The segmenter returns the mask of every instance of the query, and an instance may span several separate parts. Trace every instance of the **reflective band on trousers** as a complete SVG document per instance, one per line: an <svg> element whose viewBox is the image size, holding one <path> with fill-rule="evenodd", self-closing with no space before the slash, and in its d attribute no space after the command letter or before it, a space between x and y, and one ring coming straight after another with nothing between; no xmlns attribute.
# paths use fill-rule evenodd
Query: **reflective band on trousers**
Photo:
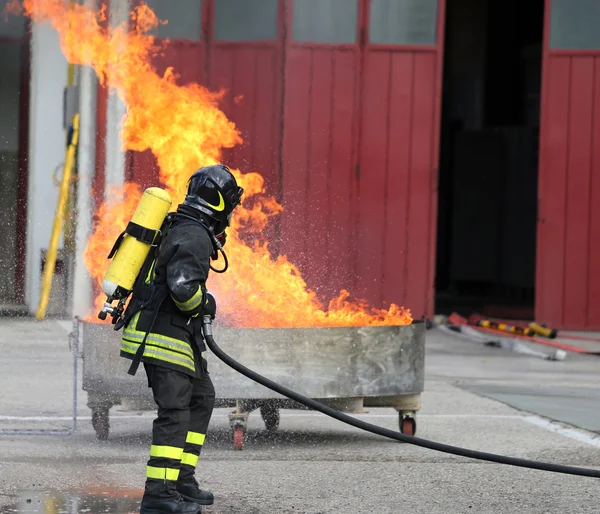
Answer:
<svg viewBox="0 0 600 514"><path fill-rule="evenodd" d="M198 286L197 292L188 300L184 302L178 302L174 297L173 300L176 305L180 310L185 312L193 310L198 307L201 303L203 295L203 292L201 286Z"/></svg>
<svg viewBox="0 0 600 514"><path fill-rule="evenodd" d="M183 453L183 449L178 447L166 446L152 445L150 451L150 456L158 458L166 458L180 461Z"/></svg>
<svg viewBox="0 0 600 514"><path fill-rule="evenodd" d="M180 470L179 469L165 468L160 468L151 466L147 466L146 474L147 478L156 479L175 481L178 479Z"/></svg>
<svg viewBox="0 0 600 514"><path fill-rule="evenodd" d="M189 431L187 435L186 442L191 444L198 445L203 445L205 440L206 435L204 434Z"/></svg>
<svg viewBox="0 0 600 514"><path fill-rule="evenodd" d="M183 453L182 455L181 464L183 465L187 465L195 468L198 462L200 456L188 453Z"/></svg>

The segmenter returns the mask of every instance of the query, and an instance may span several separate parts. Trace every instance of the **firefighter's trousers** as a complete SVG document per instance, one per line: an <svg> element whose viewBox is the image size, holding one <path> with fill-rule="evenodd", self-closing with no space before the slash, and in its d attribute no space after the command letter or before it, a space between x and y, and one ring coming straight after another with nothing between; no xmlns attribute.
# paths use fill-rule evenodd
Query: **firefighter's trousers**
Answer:
<svg viewBox="0 0 600 514"><path fill-rule="evenodd" d="M147 464L145 494L156 497L169 497L175 495L177 481L192 481L214 406L215 390L206 368L206 363L202 359L205 371L202 378L195 378L174 370L151 364L144 364L158 409L158 415L153 424L152 443L149 460Z"/></svg>

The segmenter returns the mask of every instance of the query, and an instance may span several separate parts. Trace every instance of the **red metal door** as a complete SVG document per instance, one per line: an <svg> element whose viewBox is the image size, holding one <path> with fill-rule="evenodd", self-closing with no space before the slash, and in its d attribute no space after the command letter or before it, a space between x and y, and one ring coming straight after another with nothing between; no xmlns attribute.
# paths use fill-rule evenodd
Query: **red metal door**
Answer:
<svg viewBox="0 0 600 514"><path fill-rule="evenodd" d="M283 68L282 42L283 38L283 0L259 0L251 2L244 0L211 0L211 13L208 76L208 87L212 90L226 90L221 107L230 120L234 122L240 131L244 143L224 152L223 162L244 172L257 171L265 178L265 189L278 198L281 130L281 103Z"/></svg>
<svg viewBox="0 0 600 514"><path fill-rule="evenodd" d="M444 0L374 0L296 0L288 2L285 81L282 195L285 210L281 220L282 250L302 271L309 287L317 292L324 301L345 288L375 306L388 305L393 302L410 307L416 317L433 314L433 285L437 200L436 189L441 88Z"/></svg>
<svg viewBox="0 0 600 514"><path fill-rule="evenodd" d="M410 308L415 318L433 315L437 201L437 179L442 73L442 61L445 0L372 0L365 5L364 28L365 49L361 99L360 150L358 165L357 231L356 238L358 291L372 303L387 305L392 302Z"/></svg>
<svg viewBox="0 0 600 514"><path fill-rule="evenodd" d="M289 256L292 262L299 267L310 288L317 292L322 302L337 296L342 288L354 290L354 209L356 185L355 176L359 111L359 95L361 6L359 0L322 0L316 1L296 0L287 4L286 21L287 25L282 182L282 202L285 210L281 217L281 252Z"/></svg>
<svg viewBox="0 0 600 514"><path fill-rule="evenodd" d="M573 3L568 0L546 0L539 176L539 203L536 287L536 319L556 327L567 329L600 329L600 35L597 30L596 21L600 15L600 3L587 1Z"/></svg>

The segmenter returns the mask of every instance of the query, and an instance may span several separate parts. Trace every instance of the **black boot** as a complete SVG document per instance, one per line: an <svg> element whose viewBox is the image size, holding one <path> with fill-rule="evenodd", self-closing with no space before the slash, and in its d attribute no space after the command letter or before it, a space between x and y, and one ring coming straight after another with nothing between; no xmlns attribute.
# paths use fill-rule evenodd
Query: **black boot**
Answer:
<svg viewBox="0 0 600 514"><path fill-rule="evenodd" d="M196 514L200 512L201 508L198 504L184 500L180 495L169 497L156 497L145 494L142 499L140 510L140 514Z"/></svg>
<svg viewBox="0 0 600 514"><path fill-rule="evenodd" d="M192 478L177 482L177 490L185 500L200 505L212 505L214 502L214 495L209 491L201 490L197 482L194 478Z"/></svg>

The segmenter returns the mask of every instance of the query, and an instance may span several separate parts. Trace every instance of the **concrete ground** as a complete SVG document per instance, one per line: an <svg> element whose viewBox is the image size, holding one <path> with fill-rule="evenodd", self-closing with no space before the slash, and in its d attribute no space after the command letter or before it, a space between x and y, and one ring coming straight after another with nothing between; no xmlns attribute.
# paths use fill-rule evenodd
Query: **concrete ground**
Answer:
<svg viewBox="0 0 600 514"><path fill-rule="evenodd" d="M597 513L600 509L600 482L596 479L543 472L465 459L387 440L346 426L315 412L282 411L280 430L273 435L267 433L258 413L251 414L245 451L232 451L226 408L216 410L201 460L202 485L214 491L217 500L207 513L251 514L397 513ZM599 357L568 354L566 361L555 362L468 342L433 329L427 332L426 383L418 419L418 437L500 454L571 465L600 468ZM139 509L153 413L125 411L116 406L111 412L111 436L107 442L98 442L92 429L83 391L79 391L78 428L73 436L0 436L0 513L131 513ZM72 359L66 342L71 323L51 320L39 323L24 319L0 319L0 428L68 428L70 424ZM358 418L395 430L399 424L394 410L370 408Z"/></svg>

